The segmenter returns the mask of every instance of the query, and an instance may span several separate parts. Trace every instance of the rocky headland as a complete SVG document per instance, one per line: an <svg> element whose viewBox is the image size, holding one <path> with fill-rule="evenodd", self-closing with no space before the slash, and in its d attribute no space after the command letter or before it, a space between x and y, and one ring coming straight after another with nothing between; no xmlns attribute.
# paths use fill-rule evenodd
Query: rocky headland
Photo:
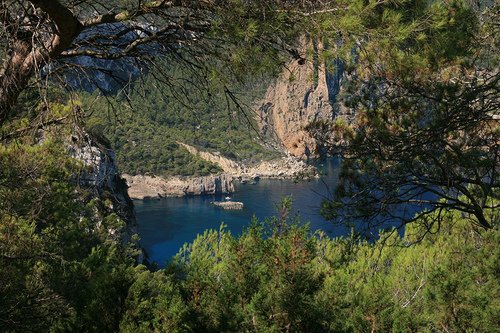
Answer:
<svg viewBox="0 0 500 333"><path fill-rule="evenodd" d="M163 197L178 197L190 195L208 195L232 193L234 190L234 180L245 182L265 178L283 179L290 178L297 178L308 179L318 177L316 169L303 161L293 156L287 156L277 160L269 161L264 161L256 165L251 166L247 166L227 158L216 152L210 152L202 151L192 146L178 142L191 153L216 164L225 172L223 174L198 177L185 177L175 176L166 178L158 176L134 175L123 174L122 176L126 181L129 187L127 192L131 198L140 200L147 199L155 199Z"/></svg>
<svg viewBox="0 0 500 333"><path fill-rule="evenodd" d="M274 141L283 149L292 155L302 159L312 158L322 154L321 147L308 132L305 127L314 121L341 118L349 122L354 118L354 111L344 106L339 97L345 92L345 84L349 79L349 75L345 71L343 61L336 59L327 63L314 55L310 61L300 62L294 59L289 62L279 77L269 86L263 99L259 104L256 120L262 135ZM301 54L307 54L311 49L316 55L326 48L319 42L303 38L301 49Z"/></svg>
<svg viewBox="0 0 500 333"><path fill-rule="evenodd" d="M302 160L290 154L279 159L268 161L263 161L257 164L251 165L246 165L222 156L219 152L211 152L203 151L194 147L181 142L176 142L188 150L192 154L217 165L227 174L229 174L235 178L244 179L267 178L276 178L280 179L291 178L313 178L317 176L316 169L306 163Z"/></svg>

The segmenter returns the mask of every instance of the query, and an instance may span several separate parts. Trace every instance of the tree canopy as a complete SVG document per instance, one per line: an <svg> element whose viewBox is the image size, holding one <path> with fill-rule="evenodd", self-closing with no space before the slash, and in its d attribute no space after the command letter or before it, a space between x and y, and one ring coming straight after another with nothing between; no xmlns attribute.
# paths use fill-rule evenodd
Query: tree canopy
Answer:
<svg viewBox="0 0 500 333"><path fill-rule="evenodd" d="M440 223L441 213L451 209L463 212L475 224L484 228L491 228L499 223L498 209L500 192L499 163L499 113L500 107L498 53L499 49L498 4L475 8L462 1L442 2L403 1L399 7L393 4L381 5L366 24L376 23L377 30L367 29L354 53L352 74L347 80L343 102L356 110L356 118L351 124L341 118L334 121L319 121L309 126L310 131L333 154L339 153L344 157L343 170L339 185L332 199L323 203L324 215L335 220L349 220L363 218L372 224L383 225L385 220L399 220L402 226L415 219L425 221L427 231L434 222ZM433 216L428 219L419 219L424 216Z"/></svg>
<svg viewBox="0 0 500 333"><path fill-rule="evenodd" d="M251 331L266 332L491 332L498 330L500 313L499 266L499 180L498 171L499 8L498 2L403 0L274 1L242 0L105 1L69 0L0 0L0 52L3 62L0 73L0 331L191 332ZM308 60L294 48L294 41L304 35L321 41L325 47L321 56L326 62L338 57L346 66L344 103L356 111L356 119L315 122L308 128L331 153L343 155L343 170L335 197L323 204L324 215L348 223L360 217L382 225L386 219L400 219L404 232L381 231L381 240L370 243L355 234L332 240L320 232L313 235L290 210L291 200L286 198L279 207L278 215L263 221L256 220L237 238L224 228L209 230L181 249L164 270L136 264L134 242L122 242L119 233L133 222L118 209L117 193L82 185L78 180L87 168L67 154L76 126L52 126L70 118L79 121L82 102L68 97L60 86L65 68L79 66L84 76L90 65L74 59L131 59L166 85L171 84L155 61L167 53L189 67L203 69L199 78L208 84L217 79L224 89L229 81L201 65L218 58L243 75L282 64L282 52L302 62ZM132 94L108 105L121 107L136 102ZM147 113L138 122L157 117L166 123L173 118ZM404 210L418 204L417 216Z"/></svg>
<svg viewBox="0 0 500 333"><path fill-rule="evenodd" d="M161 1L66 1L59 0L41 1L4 1L0 5L1 32L0 53L3 57L0 81L0 122L4 123L10 116L19 96L29 85L39 83L48 74L54 81L62 69L74 65L70 60L78 57L116 60L122 58L148 62L164 53L174 54L180 51L187 52L194 58L204 58L209 61L221 57L237 65L244 66L247 73L258 58L260 68L270 59L276 59L277 53L284 51L295 54L293 39L301 27L298 20L294 20L295 10L304 10L323 6L314 2L302 1L211 1L189 0ZM260 54L251 62L246 61L256 53Z"/></svg>

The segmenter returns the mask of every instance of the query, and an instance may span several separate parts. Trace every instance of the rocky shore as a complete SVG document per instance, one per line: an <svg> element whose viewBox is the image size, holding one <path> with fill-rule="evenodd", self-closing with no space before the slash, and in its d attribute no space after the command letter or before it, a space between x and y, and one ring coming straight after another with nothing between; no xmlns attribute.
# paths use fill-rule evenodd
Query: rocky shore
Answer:
<svg viewBox="0 0 500 333"><path fill-rule="evenodd" d="M316 168L297 158L292 156L288 156L277 160L269 161L264 161L255 166L244 168L241 173L233 176L240 178L248 178L252 179L259 178L287 179L294 178L300 178L309 179L318 177Z"/></svg>
<svg viewBox="0 0 500 333"><path fill-rule="evenodd" d="M212 202L212 204L223 209L228 210L240 210L244 208L244 204L242 202L224 201L222 202Z"/></svg>
<svg viewBox="0 0 500 333"><path fill-rule="evenodd" d="M224 174L200 177L172 177L164 178L157 176L151 176L137 175L133 176L126 174L122 175L129 187L128 193L131 198L140 200L148 198L154 199L164 197L179 197L189 195L207 195L233 193L234 189L233 181L236 179L243 182L257 180L261 178L286 179L294 178L307 179L319 177L314 167L295 157L290 155L277 160L269 161L265 161L253 166L247 166L222 156L216 152L211 152L201 151L196 148L180 142L179 143L191 153L218 165L224 170Z"/></svg>
<svg viewBox="0 0 500 333"><path fill-rule="evenodd" d="M149 176L137 175L133 176L126 174L121 175L126 181L129 187L127 192L131 198L140 200L147 199L157 199L163 197L180 197L189 195L220 194L231 193L234 191L233 176L225 174L220 175L200 177L173 177L165 178L154 176Z"/></svg>
<svg viewBox="0 0 500 333"><path fill-rule="evenodd" d="M230 159L222 156L219 152L211 152L203 151L194 147L181 142L177 142L191 153L205 160L218 165L225 173L237 178L251 179L256 178L276 178L280 179L289 178L313 178L317 176L316 169L298 158L291 155L286 156L276 160L268 161L263 161L256 165L248 166Z"/></svg>

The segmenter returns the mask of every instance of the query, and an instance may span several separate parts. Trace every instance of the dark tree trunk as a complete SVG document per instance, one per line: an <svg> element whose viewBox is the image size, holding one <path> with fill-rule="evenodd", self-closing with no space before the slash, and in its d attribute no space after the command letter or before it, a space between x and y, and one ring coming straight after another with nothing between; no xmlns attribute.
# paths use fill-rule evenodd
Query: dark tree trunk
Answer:
<svg viewBox="0 0 500 333"><path fill-rule="evenodd" d="M27 86L31 77L52 59L58 58L62 52L68 48L76 37L81 31L82 25L69 9L56 0L30 0L31 3L46 13L54 24L53 30L53 34L47 38L43 45L35 44L30 33L22 35L18 32L15 32L16 36L10 36L15 41L10 45L9 56L5 61L0 72L0 127L11 115L11 110L16 103L20 94ZM9 25L10 14L4 11L2 15L5 27Z"/></svg>
<svg viewBox="0 0 500 333"><path fill-rule="evenodd" d="M30 64L28 58L31 52L31 46L29 43L21 41L17 41L11 48L12 55L5 62L3 73L0 77L0 125L4 123L9 117L11 109L15 104L20 94L26 87L30 78L34 71L34 66Z"/></svg>

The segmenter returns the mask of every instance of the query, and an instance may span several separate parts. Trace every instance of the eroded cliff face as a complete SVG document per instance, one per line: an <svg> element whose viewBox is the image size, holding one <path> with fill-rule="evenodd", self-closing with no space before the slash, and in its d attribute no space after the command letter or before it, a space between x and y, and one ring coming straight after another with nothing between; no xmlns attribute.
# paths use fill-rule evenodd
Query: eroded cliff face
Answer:
<svg viewBox="0 0 500 333"><path fill-rule="evenodd" d="M73 135L68 145L69 154L83 164L83 168L75 177L76 182L81 186L87 188L91 191L93 197L98 197L102 204L100 208L102 216L114 213L125 223L124 227L118 230L107 230L117 241L121 241L126 243L133 242L133 237L137 232L137 226L133 207L133 203L128 194L127 189L127 185L124 179L120 177L115 162L115 156L114 151L106 147L90 137L86 132L79 135ZM142 257L137 259L141 261Z"/></svg>
<svg viewBox="0 0 500 333"><path fill-rule="evenodd" d="M258 111L258 121L261 132L268 137L272 138L287 151L294 156L304 159L316 156L319 151L315 141L304 128L312 121L323 119L333 119L340 115L347 115L351 112L340 104L337 98L342 89L342 84L345 76L342 61L336 60L329 66L325 66L324 62L319 61L317 56L312 59L302 64L295 60L289 62L282 74L268 89ZM304 54L308 48L312 48L314 54L320 53L324 46L304 41L302 49Z"/></svg>
<svg viewBox="0 0 500 333"><path fill-rule="evenodd" d="M194 147L179 141L176 142L190 152L193 155L198 156L203 159L217 165L226 173L232 174L236 174L242 172L243 167L237 162L223 156L218 152L212 153L198 149Z"/></svg>
<svg viewBox="0 0 500 333"><path fill-rule="evenodd" d="M188 195L208 195L232 193L234 189L232 176L227 174L199 177L172 177L166 178L151 176L136 175L134 176L122 174L128 185L128 193L131 198L140 200L148 198L155 199L163 197L180 197Z"/></svg>

